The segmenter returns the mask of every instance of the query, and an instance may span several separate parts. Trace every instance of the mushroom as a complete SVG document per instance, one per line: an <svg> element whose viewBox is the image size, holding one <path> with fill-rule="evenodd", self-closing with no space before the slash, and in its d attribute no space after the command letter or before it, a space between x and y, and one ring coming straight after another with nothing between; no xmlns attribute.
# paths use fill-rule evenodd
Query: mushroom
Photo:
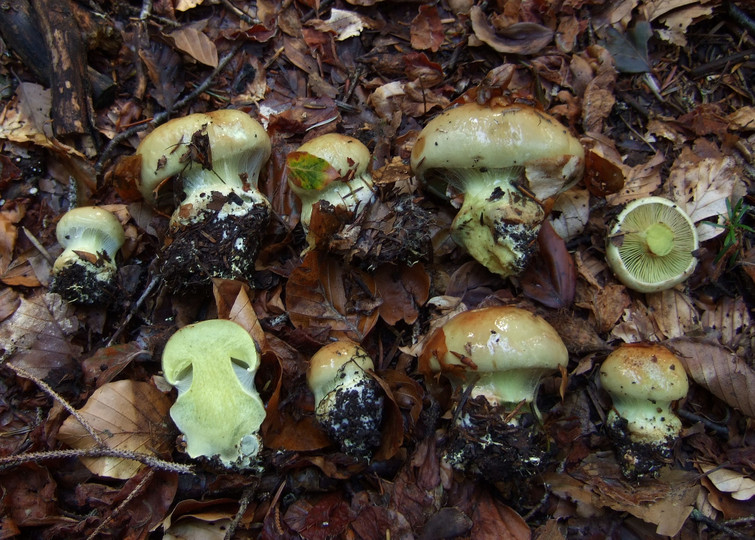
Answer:
<svg viewBox="0 0 755 540"><path fill-rule="evenodd" d="M253 465L261 446L259 428L265 417L265 409L253 383L260 361L255 342L243 327L229 320L208 320L183 327L170 337L163 352L162 365L165 379L178 390L178 396L170 411L171 417L185 439L186 451L191 458L204 457L208 459L217 458L224 467L248 468Z"/></svg>
<svg viewBox="0 0 755 540"><path fill-rule="evenodd" d="M186 288L208 282L210 278L247 279L252 274L260 237L270 218L270 204L257 188L258 175L271 153L271 144L267 134L258 122L242 111L229 109L193 114L167 122L145 137L136 152L141 156L140 190L146 201L157 205L159 188L170 178L178 175L185 196L171 216L162 272L170 288Z"/></svg>
<svg viewBox="0 0 755 540"><path fill-rule="evenodd" d="M302 206L300 219L305 232L309 229L313 205L323 200L335 206L341 206L353 213L373 200L375 195L371 176L368 170L371 160L369 149L356 138L336 133L329 133L312 139L301 145L296 152L309 154L326 162L338 175L338 179L330 181L323 175L310 180L295 174L288 174L288 184L301 200Z"/></svg>
<svg viewBox="0 0 755 540"><path fill-rule="evenodd" d="M369 459L381 441L380 425L382 418L384 400L379 385L369 372L375 368L373 362L365 350L355 343L347 340L342 340L325 345L312 357L307 374L308 385L314 395L316 407L316 417L331 439L337 442L344 453L359 459Z"/></svg>
<svg viewBox="0 0 755 540"><path fill-rule="evenodd" d="M581 179L584 167L584 151L578 140L571 135L564 126L547 114L525 105L483 105L468 103L442 113L427 124L418 137L411 154L411 166L415 174L432 191L448 196L449 188L463 194L463 203L451 226L451 233L454 240L491 271L506 277L518 274L524 269L534 248L539 228L546 214L540 202L567 189Z"/></svg>
<svg viewBox="0 0 755 540"><path fill-rule="evenodd" d="M673 287L688 278L694 271L697 261L694 254L698 247L698 238L694 224L689 216L676 204L662 197L651 196L630 202L618 216L615 223L608 233L606 248L606 256L608 264L621 282L628 287L639 292L657 292Z"/></svg>
<svg viewBox="0 0 755 540"><path fill-rule="evenodd" d="M105 302L113 297L114 281L117 269L115 258L118 251L124 242L124 230L119 220L111 212L99 207L80 207L68 211L59 221L56 228L57 242L65 249L53 264L51 290L59 294L67 301L84 304L96 304Z"/></svg>
<svg viewBox="0 0 755 540"><path fill-rule="evenodd" d="M419 359L419 369L427 376L440 372L448 376L460 396L457 426L446 454L451 463L461 469L470 469L486 477L500 479L513 473L527 476L538 471L544 463L544 436L534 422L540 418L535 402L538 385L543 376L557 371L568 364L568 351L555 329L543 319L523 309L509 306L497 306L465 311L455 316L434 332L425 345Z"/></svg>
<svg viewBox="0 0 755 540"><path fill-rule="evenodd" d="M660 345L639 343L622 345L610 354L600 366L600 380L602 387L611 395L613 406L606 419L609 436L615 444L622 472L627 478L634 479L655 474L662 465L670 460L673 445L678 438L682 427L681 422L671 409L672 402L684 398L688 391L688 380L683 364L672 352Z"/></svg>

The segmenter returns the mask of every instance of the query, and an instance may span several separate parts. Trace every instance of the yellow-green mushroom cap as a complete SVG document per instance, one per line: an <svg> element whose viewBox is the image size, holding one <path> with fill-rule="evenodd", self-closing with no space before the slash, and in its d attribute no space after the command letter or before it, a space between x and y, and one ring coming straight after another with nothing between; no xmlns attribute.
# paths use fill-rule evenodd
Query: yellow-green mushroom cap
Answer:
<svg viewBox="0 0 755 540"><path fill-rule="evenodd" d="M209 459L216 457L226 466L247 467L253 463L261 446L258 430L265 417L265 409L254 385L254 377L260 362L255 343L247 331L235 322L224 320L208 320L187 326L177 331L167 342L161 359L165 379L178 390L178 396L170 412L172 419L184 436L188 455L193 458L203 456Z"/></svg>

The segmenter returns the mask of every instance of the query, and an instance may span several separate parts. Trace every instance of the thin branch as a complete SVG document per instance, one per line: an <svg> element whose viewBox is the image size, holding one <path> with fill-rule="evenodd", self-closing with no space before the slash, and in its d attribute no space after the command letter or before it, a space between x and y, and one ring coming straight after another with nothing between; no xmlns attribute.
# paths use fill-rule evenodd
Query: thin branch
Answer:
<svg viewBox="0 0 755 540"><path fill-rule="evenodd" d="M97 538L107 524L120 514L131 501L144 490L148 483L154 477L154 470L149 470L141 480L123 501L104 519L100 523L95 529L87 538L87 540L92 540Z"/></svg>
<svg viewBox="0 0 755 540"><path fill-rule="evenodd" d="M148 466L153 469L182 474L194 474L191 466L166 461L151 455L136 452L105 447L96 447L84 449L57 450L25 453L0 458L0 470L11 468L25 463L45 461L55 459L112 457L116 458L133 460Z"/></svg>
<svg viewBox="0 0 755 540"><path fill-rule="evenodd" d="M136 302L132 305L128 314L109 340L107 344L108 347L112 346L117 339L121 335L125 328L144 302L161 280L161 276L154 276L152 279Z"/></svg>

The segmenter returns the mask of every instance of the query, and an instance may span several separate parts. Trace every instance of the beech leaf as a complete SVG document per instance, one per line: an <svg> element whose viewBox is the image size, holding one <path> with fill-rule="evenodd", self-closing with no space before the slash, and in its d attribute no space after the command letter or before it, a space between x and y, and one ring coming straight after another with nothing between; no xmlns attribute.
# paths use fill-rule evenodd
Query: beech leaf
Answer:
<svg viewBox="0 0 755 540"><path fill-rule="evenodd" d="M574 300L576 285L576 268L573 258L569 253L563 240L555 231L548 221L545 221L541 227L538 237L539 254L521 278L520 283L525 295L551 308L561 308L569 306Z"/></svg>
<svg viewBox="0 0 755 540"><path fill-rule="evenodd" d="M193 27L188 26L174 31L169 34L177 48L183 52L189 55L199 62L212 67L218 67L218 53L215 44L211 41L207 35Z"/></svg>
<svg viewBox="0 0 755 540"><path fill-rule="evenodd" d="M286 161L287 172L289 180L292 180L296 185L308 190L321 190L330 183L340 178L339 172L325 160L314 155L304 152L293 152L288 154Z"/></svg>
<svg viewBox="0 0 755 540"><path fill-rule="evenodd" d="M739 410L749 417L755 418L755 371L743 359L719 345L705 342L700 342L689 339L678 339L665 342L677 355L684 364L690 377L698 384L729 405Z"/></svg>
<svg viewBox="0 0 755 540"><path fill-rule="evenodd" d="M169 420L170 399L149 383L129 380L120 380L103 385L93 393L79 412L91 427L96 430L109 448L136 452L152 455L170 450L174 433ZM82 458L82 462L92 473L102 476L121 479L128 479L135 475L142 466L140 462L114 457ZM58 433L59 440L72 448L85 449L96 447L96 442L76 418L70 417L65 420Z"/></svg>

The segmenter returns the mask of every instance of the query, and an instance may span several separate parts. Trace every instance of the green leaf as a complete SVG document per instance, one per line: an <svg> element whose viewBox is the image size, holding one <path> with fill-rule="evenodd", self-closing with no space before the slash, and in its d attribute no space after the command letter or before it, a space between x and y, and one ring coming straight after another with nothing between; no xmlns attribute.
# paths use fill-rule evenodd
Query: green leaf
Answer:
<svg viewBox="0 0 755 540"><path fill-rule="evenodd" d="M618 71L625 73L638 73L649 72L651 68L649 63L647 43L652 34L652 29L648 21L640 21L632 29L628 29L625 35L613 28L608 28L606 39L604 44L614 59Z"/></svg>
<svg viewBox="0 0 755 540"><path fill-rule="evenodd" d="M292 152L287 156L286 163L288 178L294 185L307 190L321 190L330 183L340 178L339 172L327 161L312 154L305 152Z"/></svg>

